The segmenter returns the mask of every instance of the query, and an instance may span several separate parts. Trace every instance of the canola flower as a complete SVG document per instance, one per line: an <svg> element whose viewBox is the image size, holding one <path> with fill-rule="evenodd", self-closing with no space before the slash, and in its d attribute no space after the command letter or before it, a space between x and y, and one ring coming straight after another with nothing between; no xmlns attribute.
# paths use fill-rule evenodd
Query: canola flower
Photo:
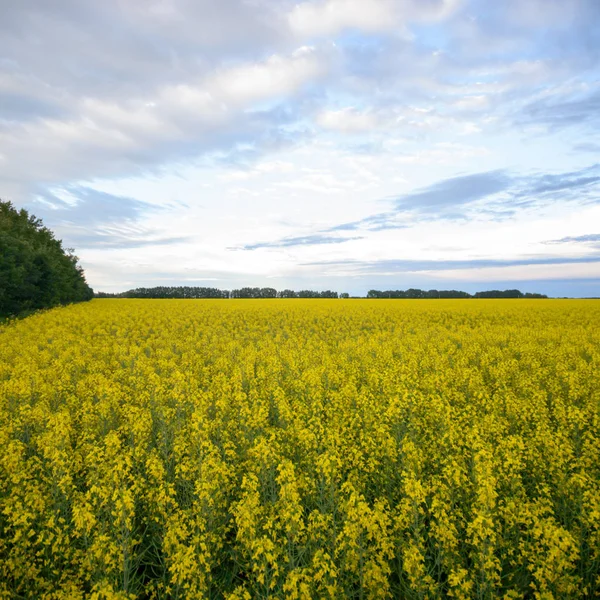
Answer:
<svg viewBox="0 0 600 600"><path fill-rule="evenodd" d="M57 309L0 327L0 597L61 599L212 598L415 598L594 598L600 594L600 306L596 301L407 301L273 300L209 301L95 300L88 304Z"/></svg>

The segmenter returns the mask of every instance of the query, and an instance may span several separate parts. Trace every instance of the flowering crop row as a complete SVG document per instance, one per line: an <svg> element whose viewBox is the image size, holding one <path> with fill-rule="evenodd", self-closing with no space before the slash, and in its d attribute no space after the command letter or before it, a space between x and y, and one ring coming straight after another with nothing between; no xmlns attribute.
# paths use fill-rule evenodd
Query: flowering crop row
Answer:
<svg viewBox="0 0 600 600"><path fill-rule="evenodd" d="M361 598L593 598L600 594L600 304L592 301L327 301L96 300L39 314L0 329L0 598Z"/></svg>

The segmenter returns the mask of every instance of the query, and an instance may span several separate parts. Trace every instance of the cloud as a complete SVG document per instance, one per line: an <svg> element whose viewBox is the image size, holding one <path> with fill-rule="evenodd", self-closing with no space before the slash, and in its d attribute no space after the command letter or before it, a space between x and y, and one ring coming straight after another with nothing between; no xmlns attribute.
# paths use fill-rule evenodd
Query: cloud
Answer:
<svg viewBox="0 0 600 600"><path fill-rule="evenodd" d="M342 223L331 227L326 231L351 231L355 230L380 231L406 228L420 219L465 219L464 208L480 201L489 199L509 190L514 183L513 178L503 171L494 171L449 178L408 194L387 198L386 202L392 202L393 210L377 213L356 221ZM512 211L503 211L512 214ZM491 212L499 212L486 209Z"/></svg>
<svg viewBox="0 0 600 600"><path fill-rule="evenodd" d="M221 71L208 81L207 89L210 93L233 105L243 105L269 98L292 94L306 83L314 80L325 73L324 56L320 56L312 47L301 47L293 52L291 56L285 57L274 55L261 63L250 64Z"/></svg>
<svg viewBox="0 0 600 600"><path fill-rule="evenodd" d="M573 146L573 150L580 152L588 152L593 153L600 154L600 144L591 142L581 142L583 143L578 143Z"/></svg>
<svg viewBox="0 0 600 600"><path fill-rule="evenodd" d="M572 126L580 126L584 125L597 127L600 123L600 91L586 85L581 89L576 89L574 94L545 98L529 103L523 107L521 116L517 119L519 123L540 123L555 129Z"/></svg>
<svg viewBox="0 0 600 600"><path fill-rule="evenodd" d="M66 185L75 181L136 175L211 153L235 153L238 146L252 146L258 154L272 150L271 139L303 134L285 131L287 124L298 121L302 95L327 72L330 58L327 49L315 49L291 40L285 18L292 4L239 0L224 0L216 5L205 0L153 0L143 4L113 0L85 6L72 0L62 0L49 9L46 2L36 0L4 10L0 31L3 46L0 64L0 179L3 195L23 204L38 186Z"/></svg>
<svg viewBox="0 0 600 600"><path fill-rule="evenodd" d="M372 113L359 111L351 107L338 110L330 110L321 112L316 119L317 124L323 128L349 134L367 132L377 128L383 125L381 119L376 115Z"/></svg>
<svg viewBox="0 0 600 600"><path fill-rule="evenodd" d="M295 118L293 106L284 111L257 107L257 103L268 100L280 101L282 95L298 93L299 88L324 72L326 62L318 53L308 48L303 48L286 57L273 55L263 61L219 70L202 80L190 83L165 86L146 98L127 97L116 101L82 97L72 108L73 114L66 118L49 117L21 123L0 124L0 145L8 158L0 163L0 177L26 189L32 178L29 164L36 163L36 180L51 184L98 177L116 177L159 166L167 160L183 159L210 151L223 150L231 151L240 143L250 143L256 148L277 136L285 135L280 129Z"/></svg>
<svg viewBox="0 0 600 600"><path fill-rule="evenodd" d="M401 196L396 199L396 207L401 210L412 209L422 212L437 211L444 207L465 205L494 195L507 190L512 184L511 178L501 170L481 173L450 178L432 185L425 189Z"/></svg>
<svg viewBox="0 0 600 600"><path fill-rule="evenodd" d="M587 256L580 257L560 256L534 256L515 259L482 259L478 258L458 260L393 259L368 261L352 260L315 261L303 263L304 266L317 266L323 268L331 267L333 270L351 272L355 274L394 274L428 272L435 272L490 268L511 267L535 265L555 265L600 263L600 252Z"/></svg>
<svg viewBox="0 0 600 600"><path fill-rule="evenodd" d="M585 243L583 244L594 243L600 243L600 234L584 234L586 235L574 236L569 236L554 240L549 240L543 243L550 244L578 243Z"/></svg>
<svg viewBox="0 0 600 600"><path fill-rule="evenodd" d="M4 70L0 61L0 119L6 122L20 122L41 118L59 118L69 114L69 110L65 103L64 93L59 90L55 90L44 84L43 80L33 75L20 72L15 65L6 65Z"/></svg>
<svg viewBox="0 0 600 600"><path fill-rule="evenodd" d="M13 3L3 14L0 29L3 45L3 59L16 65L24 72L42 74L48 84L74 92L85 90L90 96L122 97L127 93L137 96L161 86L205 73L217 59L237 60L249 54L256 58L269 47L288 48L285 20L286 4L259 1L221 0L217 3L206 0L150 0L146 2L123 2L112 0L96 3L82 3L71 0L59 0L50 5L43 0L32 0L25 3Z"/></svg>
<svg viewBox="0 0 600 600"><path fill-rule="evenodd" d="M69 0L62 0L51 8L40 0L12 5L2 16L3 59L0 65L0 105L4 121L0 121L0 176L13 199L26 198L34 184L56 185L79 180L128 176L211 153L234 153L236 146L252 144L257 156L272 149L264 140L298 134L301 122L306 132L312 123L334 133L364 134L394 128L422 133L445 129L470 135L488 121L471 115L500 111L506 83L502 78L515 79L524 98L540 73L547 78L557 69L543 60L500 60L492 53L463 49L461 29L467 21L482 36L489 33L490 19L468 0L375 0L366 4L358 0L270 1L223 0L216 6L206 0L152 0L144 4L113 1L85 5ZM530 44L530 31L538 26L519 2L509 10L495 9L495 34L518 37L519 43ZM590 17L597 13L592 2L577 1L577 7L568 11L557 2L542 12L550 28L567 21L579 31L591 30ZM593 105L583 92L580 98L541 98L524 106L530 120L544 114L551 105L564 116L565 112L592 115ZM427 36L397 35L400 27L414 23L419 33L431 27ZM350 101L347 108L327 104L326 99L341 96ZM369 34L334 37L349 28ZM393 35L376 36L379 31L394 31ZM26 165L36 163L35 176ZM478 19L466 19L476 9ZM329 40L310 40L326 35ZM515 13L521 20L516 28Z"/></svg>
<svg viewBox="0 0 600 600"><path fill-rule="evenodd" d="M600 35L597 25L600 12L596 0L575 0L571 3L550 0L547 4L534 0L523 2L518 0L490 5L474 1L459 2L445 13L445 20L437 25L433 19L409 26L410 35L348 36L343 41L343 60L347 76L343 81L356 106L367 105L372 110L394 106L399 111L409 106L427 109L426 113L406 115L402 127L462 130L465 136L479 131L496 132L524 126L557 129L572 125L597 127L599 123L596 111L598 87L596 74L600 60ZM411 10L405 11L402 3L395 3L403 17L410 22Z"/></svg>
<svg viewBox="0 0 600 600"><path fill-rule="evenodd" d="M536 175L524 179L522 183L522 189L514 194L518 197L529 197L535 200L539 196L553 196L562 199L570 198L572 194L577 194L578 198L586 197L586 193L593 190L600 181L600 164L595 164L576 171L559 173ZM592 196L595 201L600 201L600 197Z"/></svg>
<svg viewBox="0 0 600 600"><path fill-rule="evenodd" d="M519 210L548 202L580 200L590 198L595 202L600 202L600 198L594 194L595 186L600 183L600 175L593 175L600 170L597 164L572 172L522 176L505 171L493 171L449 178L410 193L385 199L393 204L395 209L370 215L360 220L333 225L326 231L338 231L402 229L419 220L445 219L462 220L472 217L481 216L500 221L514 216Z"/></svg>
<svg viewBox="0 0 600 600"><path fill-rule="evenodd" d="M64 226L60 228L65 245L84 250L91 249L130 249L147 247L168 246L190 242L195 239L190 236L161 237L160 232L155 229L122 226L118 228L109 227L99 228L92 232L76 226L68 227Z"/></svg>
<svg viewBox="0 0 600 600"><path fill-rule="evenodd" d="M159 230L143 226L139 223L150 215L175 209L172 205L157 206L131 198L104 193L84 186L71 186L41 192L31 206L34 213L43 218L44 224L50 227L67 246L85 249L136 248L148 246L170 245L190 241L192 237L166 235Z"/></svg>
<svg viewBox="0 0 600 600"><path fill-rule="evenodd" d="M448 178L410 193L386 198L385 202L392 204L393 209L376 213L357 220L344 222L319 230L309 237L327 237L330 233L357 231L365 233L407 229L419 222L441 220L467 221L473 218L501 221L514 217L521 210L562 200L567 201L580 200L587 197L583 192L591 189L590 198L600 200L592 194L596 184L600 183L600 176L591 175L599 168L596 164L578 171L561 173L521 176L504 171L492 171ZM282 247L281 241L260 243L259 248L268 244L272 247Z"/></svg>
<svg viewBox="0 0 600 600"><path fill-rule="evenodd" d="M363 239L360 237L338 237L319 234L294 237L288 237L269 242L261 242L245 245L235 249L248 250L253 250L265 248L285 248L299 246L309 246L329 244L340 244L352 240Z"/></svg>
<svg viewBox="0 0 600 600"><path fill-rule="evenodd" d="M378 31L387 29L394 26L395 20L395 11L394 2L387 0L371 0L367 3L356 0L327 0L315 2L302 2L295 7L288 17L291 30L300 37L334 35L347 28L355 28L367 31Z"/></svg>
<svg viewBox="0 0 600 600"><path fill-rule="evenodd" d="M449 220L466 222L473 218L501 221L514 217L521 210L560 200L569 201L582 198L582 190L591 189L600 181L600 176L591 175L599 168L596 164L578 171L548 174L521 176L504 171L492 171L448 178L426 187L404 195L388 197L385 201L392 204L392 209L369 215L361 219L339 223L316 231L312 234L244 245L239 249L252 250L260 248L279 248L323 244L338 244L362 237L339 237L330 235L340 232L354 232L371 233L407 229L422 221Z"/></svg>
<svg viewBox="0 0 600 600"><path fill-rule="evenodd" d="M154 212L162 209L154 205L135 199L109 194L84 186L71 186L63 188L55 188L38 196L42 211L44 206L49 207L45 212L53 222L69 222L88 227L107 222L119 222L136 220L149 212Z"/></svg>
<svg viewBox="0 0 600 600"><path fill-rule="evenodd" d="M370 0L366 2L359 0L317 0L300 2L289 14L288 21L292 32L301 37L308 36L332 36L348 29L354 29L366 32L379 32L396 29L407 21L434 20L446 17L453 12L459 3L455 0L422 0L418 2L414 0Z"/></svg>
<svg viewBox="0 0 600 600"><path fill-rule="evenodd" d="M516 266L500 266L488 268L475 268L439 271L434 273L436 277L443 280L480 282L505 281L525 282L562 280L591 280L595 277L600 277L600 256L594 261L588 261L575 263L571 261L557 262L548 264L538 263ZM569 295L572 295L571 285L567 284L563 289L569 290Z"/></svg>
<svg viewBox="0 0 600 600"><path fill-rule="evenodd" d="M388 230L405 229L411 226L409 222L393 212L383 212L366 217L356 221L348 222L333 226L327 229L326 232L343 231L353 231L358 230L375 232Z"/></svg>

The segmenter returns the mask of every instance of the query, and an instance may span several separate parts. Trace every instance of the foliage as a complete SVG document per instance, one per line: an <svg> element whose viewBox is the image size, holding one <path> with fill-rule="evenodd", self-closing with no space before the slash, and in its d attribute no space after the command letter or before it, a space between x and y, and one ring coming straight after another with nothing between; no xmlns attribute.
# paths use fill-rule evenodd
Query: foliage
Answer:
<svg viewBox="0 0 600 600"><path fill-rule="evenodd" d="M546 295L535 293L523 293L518 290L496 290L477 292L473 295L463 291L451 290L424 290L411 288L407 290L388 290L384 291L374 290L370 290L367 295L367 298L392 299L442 299L465 298L486 298L490 299L497 298L547 298Z"/></svg>
<svg viewBox="0 0 600 600"><path fill-rule="evenodd" d="M10 202L0 201L0 318L29 312L62 304L92 299L93 292L87 284L83 272L71 250L65 250L50 230L43 226L41 220L29 215L26 210L16 210Z"/></svg>
<svg viewBox="0 0 600 600"><path fill-rule="evenodd" d="M151 288L137 288L125 292L114 294L98 292L94 295L98 298L176 298L180 299L189 298L194 299L225 298L248 299L271 298L348 298L349 294L345 293L339 294L330 290L323 291L307 290L296 291L288 289L278 291L272 288L246 287L230 291L204 287L176 286L159 286ZM518 290L509 290L501 291L497 290L478 292L472 296L466 292L454 290L422 290L412 288L406 291L400 290L390 290L384 291L370 290L366 297L370 299L441 299L464 298L548 298L544 295L533 293L523 293Z"/></svg>
<svg viewBox="0 0 600 600"><path fill-rule="evenodd" d="M473 297L480 298L546 298L547 296L541 294L523 293L516 289L515 289L501 291L499 290L492 290L488 291L478 292Z"/></svg>
<svg viewBox="0 0 600 600"><path fill-rule="evenodd" d="M151 288L138 288L116 294L101 292L94 294L98 298L152 298L203 299L232 298L236 299L297 298L338 298L337 292L328 290L324 291L302 290L298 292L287 289L279 292L273 288L246 287L229 291L215 288L182 286L160 286Z"/></svg>
<svg viewBox="0 0 600 600"><path fill-rule="evenodd" d="M0 592L2 598L408 598L593 598L600 594L600 386L600 305L593 301L550 301L326 302L95 300L29 317L0 329Z"/></svg>
<svg viewBox="0 0 600 600"><path fill-rule="evenodd" d="M96 296L101 297L144 298L153 298L162 299L171 298L182 299L186 298L195 299L208 299L229 298L229 291L215 288L205 287L181 286L160 286L149 288L137 288L118 294L113 295L100 293Z"/></svg>
<svg viewBox="0 0 600 600"><path fill-rule="evenodd" d="M244 287L244 288L232 290L231 295L232 298L243 298L248 299L252 298L256 299L261 298L277 298L277 291L273 288Z"/></svg>

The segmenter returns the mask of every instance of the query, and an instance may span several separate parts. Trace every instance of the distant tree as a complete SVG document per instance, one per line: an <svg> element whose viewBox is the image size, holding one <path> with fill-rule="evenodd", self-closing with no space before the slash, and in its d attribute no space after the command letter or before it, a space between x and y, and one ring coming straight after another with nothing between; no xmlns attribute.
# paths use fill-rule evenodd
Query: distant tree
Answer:
<svg viewBox="0 0 600 600"><path fill-rule="evenodd" d="M88 286L82 269L78 264L78 259L73 250L63 248L61 241L56 239L51 231L43 225L42 221L29 213L24 209L18 210L9 202L0 201L0 317L15 315L29 311L75 302L90 300L93 296L93 290Z"/></svg>
<svg viewBox="0 0 600 600"><path fill-rule="evenodd" d="M347 299L349 298L349 294L344 292L345 293L342 293L338 296L342 299Z"/></svg>
<svg viewBox="0 0 600 600"><path fill-rule="evenodd" d="M466 292L454 290L434 290L436 289L425 292L423 297L428 298L446 299L453 298L471 298L471 295Z"/></svg>
<svg viewBox="0 0 600 600"><path fill-rule="evenodd" d="M477 298L523 298L524 294L520 291L516 289L509 290L503 290L505 291L495 290L483 291L475 293L474 297Z"/></svg>
<svg viewBox="0 0 600 600"><path fill-rule="evenodd" d="M98 294L96 297L144 298L167 299L165 298L178 299L218 299L229 298L229 291L206 287L178 286L159 286L151 288L137 288L114 295Z"/></svg>
<svg viewBox="0 0 600 600"><path fill-rule="evenodd" d="M327 290L323 291L305 290L296 291L289 289L278 291L273 288L246 287L229 291L215 288L183 286L159 286L151 288L136 288L119 294L97 293L95 297L104 298L111 297L134 298L192 298L196 299L207 298L241 298L350 298L349 294ZM467 292L456 290L423 290L416 288L411 288L407 290L369 290L366 297L372 299L411 299L494 298L547 298L547 296L537 293L523 293L517 289L507 290L491 290L478 292L472 296ZM47 259L39 256L36 263L39 280L44 280L48 271Z"/></svg>
<svg viewBox="0 0 600 600"><path fill-rule="evenodd" d="M495 290L479 292L472 296L467 292L455 290L439 290L433 289L426 291L414 288L411 288L405 291L401 290L388 290L384 291L376 290L370 290L367 294L367 298L422 299L439 299L462 298L518 298L525 297L519 290L507 290L503 291ZM541 295L530 295L526 297L543 297Z"/></svg>
<svg viewBox="0 0 600 600"><path fill-rule="evenodd" d="M279 292L275 289L270 287L246 287L229 291L215 288L180 286L159 286L151 288L142 287L133 289L117 294L111 294L103 292L98 292L95 297L102 298L114 297L127 298L228 298L248 299L255 298L338 298L338 293L330 290L321 292L312 290L305 290L298 292L287 289Z"/></svg>
<svg viewBox="0 0 600 600"><path fill-rule="evenodd" d="M384 291L374 290L370 290L367 295L367 298L377 298L384 299L382 298L394 299L415 298L419 298L426 297L426 293L421 290L412 288L406 291L400 290L388 290Z"/></svg>
<svg viewBox="0 0 600 600"><path fill-rule="evenodd" d="M431 290L425 291L418 289L412 288L405 291L401 290L389 290L385 291L371 290L367 293L367 298L397 298L417 299L421 298L428 299L472 298L546 298L547 296L540 294L523 293L516 289L506 290L502 291L498 290L493 290L478 292L473 295L463 291L453 290Z"/></svg>
<svg viewBox="0 0 600 600"><path fill-rule="evenodd" d="M302 298L319 298L320 296L320 292L312 290L301 290L297 292L297 297Z"/></svg>
<svg viewBox="0 0 600 600"><path fill-rule="evenodd" d="M264 288L261 288L260 293L260 298L276 298L277 296L277 292L278 291L273 288L268 287Z"/></svg>
<svg viewBox="0 0 600 600"><path fill-rule="evenodd" d="M244 288L232 290L231 297L234 298L247 298L245 299L254 298L259 298L261 292L259 287L252 288L248 287L244 287Z"/></svg>

